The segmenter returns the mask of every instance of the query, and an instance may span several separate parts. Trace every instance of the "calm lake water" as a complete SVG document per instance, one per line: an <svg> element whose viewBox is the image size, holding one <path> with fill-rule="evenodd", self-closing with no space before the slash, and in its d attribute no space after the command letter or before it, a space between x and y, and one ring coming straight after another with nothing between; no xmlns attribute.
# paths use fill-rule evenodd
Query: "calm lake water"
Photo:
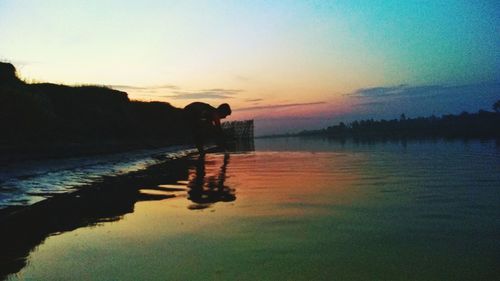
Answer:
<svg viewBox="0 0 500 281"><path fill-rule="evenodd" d="M142 186L144 194L169 193L177 197L162 200L136 202L133 213L125 214L121 219L50 236L30 254L27 266L8 279L47 280L500 280L500 147L493 141L423 141L362 143L329 141L322 139L279 138L255 140L255 151L243 153L209 154L203 160L192 159L184 176L175 182L166 182L158 186Z"/></svg>

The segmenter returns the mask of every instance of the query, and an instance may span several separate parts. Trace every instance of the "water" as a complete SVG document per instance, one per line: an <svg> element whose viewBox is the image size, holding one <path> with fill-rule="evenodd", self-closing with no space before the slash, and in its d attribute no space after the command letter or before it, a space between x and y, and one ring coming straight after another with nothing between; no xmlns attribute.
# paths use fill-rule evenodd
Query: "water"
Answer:
<svg viewBox="0 0 500 281"><path fill-rule="evenodd" d="M255 140L256 151L242 153L210 154L204 159L192 159L177 166L181 171L178 176L140 187L140 193L152 196L166 194L176 197L163 200L134 200L132 211L125 212L112 222L103 222L50 236L30 252L27 266L8 279L51 280L401 280L500 280L500 150L494 141L425 141L360 143L331 141L320 139L284 138Z"/></svg>
<svg viewBox="0 0 500 281"><path fill-rule="evenodd" d="M104 176L113 176L143 169L166 159L174 159L185 156L195 151L184 146L173 146L161 148L138 150L132 152L118 153L107 155L100 155L62 159L36 160L12 164L0 167L0 209L10 206L26 206L40 201L59 193L66 193L84 185L90 184L100 180Z"/></svg>

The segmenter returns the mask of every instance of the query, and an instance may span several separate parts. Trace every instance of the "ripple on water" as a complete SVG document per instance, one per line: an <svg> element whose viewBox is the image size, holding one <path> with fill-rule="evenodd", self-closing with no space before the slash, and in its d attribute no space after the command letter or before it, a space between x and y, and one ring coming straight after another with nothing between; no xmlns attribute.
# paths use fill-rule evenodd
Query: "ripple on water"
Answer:
<svg viewBox="0 0 500 281"><path fill-rule="evenodd" d="M0 172L0 209L12 205L28 205L42 200L48 197L52 194L62 193L70 191L76 187L92 183L99 180L104 176L122 174L143 169L148 166L168 159L172 159L184 156L193 151L182 147L169 147L165 148L145 150L101 156L81 157L76 158L36 161L30 161L4 167Z"/></svg>

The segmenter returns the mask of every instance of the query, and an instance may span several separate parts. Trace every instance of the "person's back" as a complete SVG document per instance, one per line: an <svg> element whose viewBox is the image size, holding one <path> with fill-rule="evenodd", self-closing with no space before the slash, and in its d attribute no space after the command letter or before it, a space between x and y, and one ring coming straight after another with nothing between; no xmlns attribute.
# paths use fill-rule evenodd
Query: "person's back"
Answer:
<svg viewBox="0 0 500 281"><path fill-rule="evenodd" d="M212 118L217 109L208 104L200 102L194 102L184 107L185 112L187 112L188 116L188 118L193 119L199 121L205 120L208 121Z"/></svg>

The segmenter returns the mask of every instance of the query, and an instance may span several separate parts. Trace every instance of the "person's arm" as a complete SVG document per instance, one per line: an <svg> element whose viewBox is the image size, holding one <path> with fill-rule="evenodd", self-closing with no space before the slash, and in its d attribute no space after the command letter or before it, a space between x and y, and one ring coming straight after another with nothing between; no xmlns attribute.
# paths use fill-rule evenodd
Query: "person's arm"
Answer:
<svg viewBox="0 0 500 281"><path fill-rule="evenodd" d="M223 147L225 147L225 136L221 126L221 122L219 116L216 114L214 114L213 119L213 124L215 128L217 135L216 137L218 146Z"/></svg>
<svg viewBox="0 0 500 281"><path fill-rule="evenodd" d="M220 118L216 115L214 115L213 118L213 123L215 127L219 130L223 130L221 128L221 123Z"/></svg>

